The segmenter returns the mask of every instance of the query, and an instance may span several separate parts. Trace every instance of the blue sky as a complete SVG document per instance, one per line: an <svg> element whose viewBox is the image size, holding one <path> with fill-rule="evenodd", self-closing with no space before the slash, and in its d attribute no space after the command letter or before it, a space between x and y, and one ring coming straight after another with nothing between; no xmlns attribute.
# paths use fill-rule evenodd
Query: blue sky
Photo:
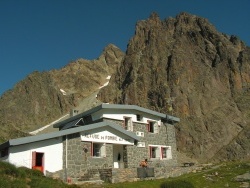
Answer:
<svg viewBox="0 0 250 188"><path fill-rule="evenodd" d="M139 20L147 19L152 12L157 12L162 20L169 17L174 17L181 12L186 12L206 18L216 27L218 31L231 35L236 35L250 47L250 0L153 0L48 0L0 0L0 96L9 89L13 88L15 84L34 71L46 71L63 67L71 61L79 58L92 59L99 57L104 47L110 43L114 44L125 52L129 39L134 35L136 22Z"/></svg>

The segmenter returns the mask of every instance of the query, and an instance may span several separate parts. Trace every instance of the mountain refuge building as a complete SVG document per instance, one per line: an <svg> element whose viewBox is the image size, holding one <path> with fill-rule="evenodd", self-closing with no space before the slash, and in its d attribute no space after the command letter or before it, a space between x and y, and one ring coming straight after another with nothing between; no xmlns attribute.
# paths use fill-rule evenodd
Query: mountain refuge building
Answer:
<svg viewBox="0 0 250 188"><path fill-rule="evenodd" d="M179 118L144 108L134 105L108 104L102 104L82 113L73 112L71 117L53 125L54 129L58 127L59 131L27 137L12 139L0 145L0 160L8 162L16 165L39 170L47 176L51 176L63 179L68 182L93 181L101 180L110 182L135 181L141 178L153 177L157 178L162 177L168 177L169 171L177 165L176 141L174 124L180 122ZM140 161L147 159L147 168L140 167Z"/></svg>

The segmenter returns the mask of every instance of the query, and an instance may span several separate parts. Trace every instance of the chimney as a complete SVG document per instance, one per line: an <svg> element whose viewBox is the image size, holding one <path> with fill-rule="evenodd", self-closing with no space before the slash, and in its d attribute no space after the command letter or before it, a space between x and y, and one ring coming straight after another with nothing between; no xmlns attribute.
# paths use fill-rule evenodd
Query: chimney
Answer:
<svg viewBox="0 0 250 188"><path fill-rule="evenodd" d="M70 117L72 117L78 114L79 112L79 110L73 109L71 109L70 113Z"/></svg>

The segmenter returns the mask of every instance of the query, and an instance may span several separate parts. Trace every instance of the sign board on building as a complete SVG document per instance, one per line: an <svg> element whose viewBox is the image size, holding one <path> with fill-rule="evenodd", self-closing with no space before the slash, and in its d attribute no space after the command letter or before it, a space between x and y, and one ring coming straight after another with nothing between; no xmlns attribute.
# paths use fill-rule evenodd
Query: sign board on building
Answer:
<svg viewBox="0 0 250 188"><path fill-rule="evenodd" d="M134 145L134 140L130 138L125 135L124 137L120 136L117 135L105 130L106 131L96 132L90 132L92 131L86 132L82 132L81 135L81 140L84 141L96 142L103 143L111 143L115 144L130 145Z"/></svg>

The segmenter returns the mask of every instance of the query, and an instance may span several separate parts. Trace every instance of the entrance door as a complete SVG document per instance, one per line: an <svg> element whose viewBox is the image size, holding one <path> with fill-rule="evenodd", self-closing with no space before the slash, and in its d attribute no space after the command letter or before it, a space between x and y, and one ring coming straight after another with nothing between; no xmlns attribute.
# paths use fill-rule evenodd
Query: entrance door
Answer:
<svg viewBox="0 0 250 188"><path fill-rule="evenodd" d="M44 172L44 153L38 152L34 152L36 151L32 152L32 169L34 169L38 170L42 172Z"/></svg>
<svg viewBox="0 0 250 188"><path fill-rule="evenodd" d="M123 145L119 145L113 144L113 158L114 168L124 168L123 155Z"/></svg>

